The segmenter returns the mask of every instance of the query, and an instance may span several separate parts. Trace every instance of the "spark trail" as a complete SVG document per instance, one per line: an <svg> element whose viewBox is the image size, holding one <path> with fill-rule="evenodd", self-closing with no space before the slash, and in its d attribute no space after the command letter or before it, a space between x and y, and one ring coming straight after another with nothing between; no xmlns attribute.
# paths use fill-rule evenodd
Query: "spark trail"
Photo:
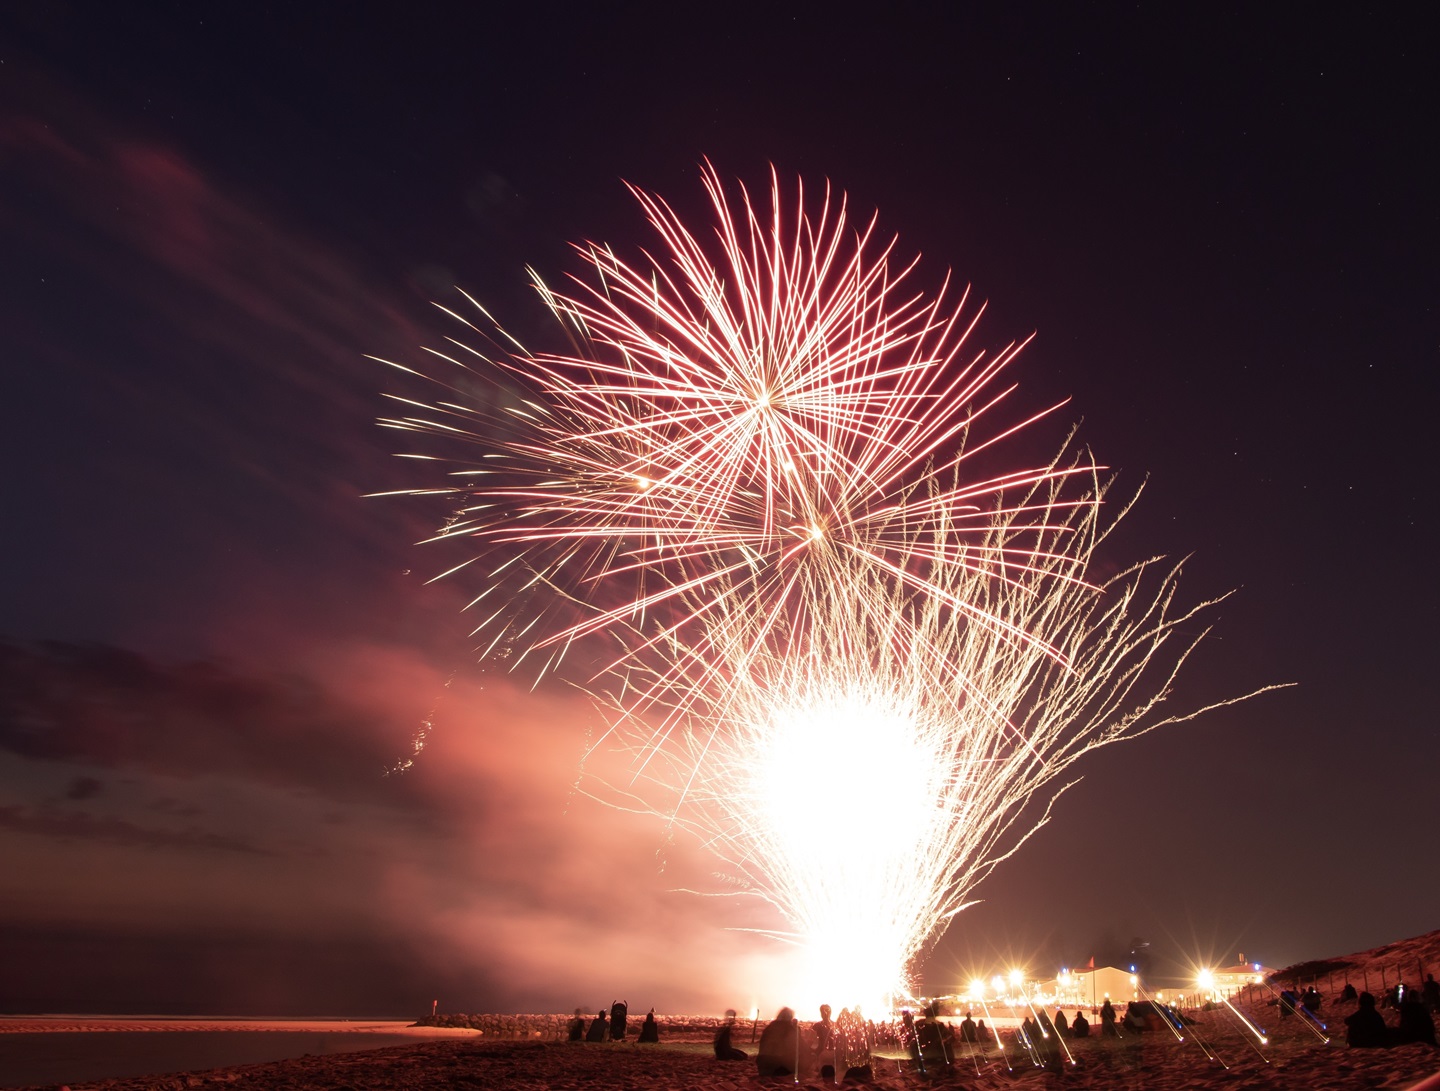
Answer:
<svg viewBox="0 0 1440 1091"><path fill-rule="evenodd" d="M563 292L534 283L569 340L570 352L530 352L479 307L469 332L422 369L392 365L442 387L381 424L437 439L440 451L478 450L454 460L444 482L415 492L445 496L453 513L436 537L473 541L481 649L552 671L580 645L592 646L588 688L613 711L612 737L636 755L629 798L642 808L669 792L668 816L700 837L728 866L740 889L772 904L789 924L774 933L806 950L806 988L870 1003L907 990L907 967L965 906L974 887L1048 819L1068 769L1088 751L1203 712L1160 713L1178 669L1205 631L1193 609L1174 606L1178 567L1150 561L1096 584L1089 581L1095 552L1131 502L1102 518L1109 484L1098 465L1067 443L1053 461L995 474L1004 441L1055 411L1016 412L1006 374L1023 344L992 354L966 348L981 310L910 286L915 264L895 262L896 242L876 243L875 221L851 228L844 201L826 191L811 215L799 190L792 214L774 176L767 210L742 191L737 205L713 169L705 170L715 231L698 237L662 199L632 188L661 244L633 266L604 245L577 248L588 269Z"/></svg>

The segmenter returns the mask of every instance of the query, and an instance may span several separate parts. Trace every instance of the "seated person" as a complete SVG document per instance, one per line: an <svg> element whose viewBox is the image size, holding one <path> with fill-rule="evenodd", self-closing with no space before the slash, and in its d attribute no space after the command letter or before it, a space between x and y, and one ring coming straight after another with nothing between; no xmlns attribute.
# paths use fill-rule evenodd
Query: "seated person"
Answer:
<svg viewBox="0 0 1440 1091"><path fill-rule="evenodd" d="M1088 1037L1090 1032L1089 1023L1082 1011L1077 1010L1076 1014L1071 1024L1071 1036L1074 1038L1083 1038Z"/></svg>
<svg viewBox="0 0 1440 1091"><path fill-rule="evenodd" d="M641 1028L638 1040L641 1043L658 1043L658 1029L653 1008L646 1015Z"/></svg>
<svg viewBox="0 0 1440 1091"><path fill-rule="evenodd" d="M978 1041L976 1025L971 1016L971 1012L967 1011L965 1018L960 1025L960 1036L962 1041L972 1043Z"/></svg>
<svg viewBox="0 0 1440 1091"><path fill-rule="evenodd" d="M736 1021L737 1012L733 1009L727 1009L725 1016L725 1022L718 1028L714 1041L714 1053L717 1060L728 1061L744 1061L748 1055L743 1051L732 1047L731 1038Z"/></svg>
<svg viewBox="0 0 1440 1091"><path fill-rule="evenodd" d="M799 1028L792 1009L785 1007L780 1010L775 1020L769 1023L761 1035L757 1053L757 1069L760 1076L781 1076L797 1074L799 1059Z"/></svg>
<svg viewBox="0 0 1440 1091"><path fill-rule="evenodd" d="M1353 1048L1375 1048L1387 1046L1387 1030L1383 1018L1376 1009L1374 996L1368 992L1361 992L1359 999L1359 1006L1356 1012L1346 1018L1347 1034L1347 1043Z"/></svg>
<svg viewBox="0 0 1440 1091"><path fill-rule="evenodd" d="M1416 990L1406 990L1405 998L1401 1002L1399 1010L1399 1025L1394 1040L1401 1044L1419 1042L1433 1046L1437 1045L1434 1022Z"/></svg>
<svg viewBox="0 0 1440 1091"><path fill-rule="evenodd" d="M584 1041L591 1042L604 1042L608 1033L609 1023L607 1013L602 1009L591 1023Z"/></svg>

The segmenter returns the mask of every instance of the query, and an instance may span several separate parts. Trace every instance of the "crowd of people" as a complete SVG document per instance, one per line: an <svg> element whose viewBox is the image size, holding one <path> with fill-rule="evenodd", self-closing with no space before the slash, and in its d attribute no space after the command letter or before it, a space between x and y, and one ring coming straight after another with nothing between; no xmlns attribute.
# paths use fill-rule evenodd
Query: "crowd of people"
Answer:
<svg viewBox="0 0 1440 1091"><path fill-rule="evenodd" d="M872 1051L877 1047L904 1050L920 1071L938 1071L955 1063L957 1051L1006 1046L998 1030L967 1011L959 1025L942 1022L938 1003L923 1007L919 1021L907 1010L895 1024L877 1024L864 1020L859 1011L844 1009L833 1019L830 1005L820 1005L820 1020L803 1027L790 1007L783 1008L761 1031L753 1061L760 1076L818 1075L825 1080L866 1081L872 1078ZM1440 1011L1440 987L1430 975L1418 989L1397 985L1378 1002L1370 992L1357 993L1348 983L1339 1001L1358 1003L1356 1010L1345 1018L1347 1043L1354 1048L1375 1048L1415 1042L1437 1045L1432 1012ZM1071 1019L1059 1008L1052 1017L1043 1010L1032 1010L1010 1034L1012 1046L1028 1053L1040 1065L1057 1059L1061 1039L1087 1039L1093 1032L1084 1010L1076 1010ZM1107 998L1096 1013L1099 1037L1110 1038L1157 1029L1166 1021L1178 1027L1180 1016L1155 1004L1138 1000L1127 1005L1123 1018ZM628 1003L618 1000L591 1019L578 1007L568 1029L570 1042L624 1041L627 1035ZM1313 985L1303 992L1285 989L1275 1000L1282 1019L1293 1015L1317 1021L1324 998ZM734 1044L737 1012L729 1008L713 1039L714 1057L721 1062L746 1062L751 1056ZM660 1040L653 1007L643 1020L637 1038L641 1044ZM1398 1011L1398 1025L1387 1025L1381 1007Z"/></svg>

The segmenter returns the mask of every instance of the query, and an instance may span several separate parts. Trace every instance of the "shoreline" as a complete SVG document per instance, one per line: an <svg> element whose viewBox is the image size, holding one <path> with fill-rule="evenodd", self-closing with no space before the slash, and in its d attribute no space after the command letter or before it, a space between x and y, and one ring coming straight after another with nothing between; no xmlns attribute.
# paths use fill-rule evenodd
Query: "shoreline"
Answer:
<svg viewBox="0 0 1440 1091"><path fill-rule="evenodd" d="M299 1018L293 1019L229 1017L106 1016L18 1015L0 1017L0 1034L100 1034L120 1032L171 1033L218 1032L287 1032L294 1033L403 1035L421 1038L462 1038L479 1036L479 1032L468 1028L419 1026L412 1020L362 1020Z"/></svg>

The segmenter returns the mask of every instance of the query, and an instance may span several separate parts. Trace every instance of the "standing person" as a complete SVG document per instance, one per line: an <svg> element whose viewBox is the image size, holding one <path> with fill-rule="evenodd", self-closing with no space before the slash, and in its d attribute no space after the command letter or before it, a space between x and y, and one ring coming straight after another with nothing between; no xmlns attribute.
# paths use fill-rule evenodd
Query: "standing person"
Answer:
<svg viewBox="0 0 1440 1091"><path fill-rule="evenodd" d="M718 1029L714 1039L714 1052L717 1060L726 1061L744 1061L748 1055L743 1051L733 1047L731 1039L737 1016L735 1009L727 1009L725 1013L725 1020Z"/></svg>
<svg viewBox="0 0 1440 1091"><path fill-rule="evenodd" d="M569 1025L568 1032L568 1042L578 1042L584 1039L586 1029L584 1016L580 1007L574 1009L574 1016Z"/></svg>
<svg viewBox="0 0 1440 1091"><path fill-rule="evenodd" d="M612 1005L610 1011L610 1023L609 1030L611 1041L617 1041L624 1040L626 1033L628 1003L616 1000Z"/></svg>
<svg viewBox="0 0 1440 1091"><path fill-rule="evenodd" d="M1108 997L1107 997L1101 1009L1100 1015L1102 1027L1102 1037L1118 1037L1118 1031L1116 1025L1116 1013Z"/></svg>

